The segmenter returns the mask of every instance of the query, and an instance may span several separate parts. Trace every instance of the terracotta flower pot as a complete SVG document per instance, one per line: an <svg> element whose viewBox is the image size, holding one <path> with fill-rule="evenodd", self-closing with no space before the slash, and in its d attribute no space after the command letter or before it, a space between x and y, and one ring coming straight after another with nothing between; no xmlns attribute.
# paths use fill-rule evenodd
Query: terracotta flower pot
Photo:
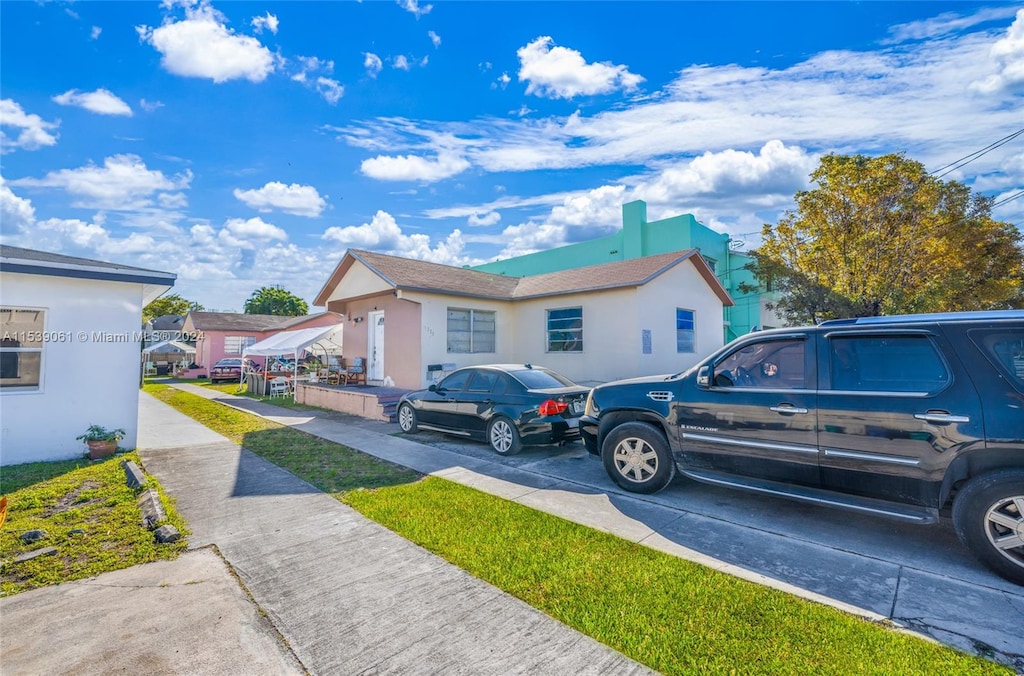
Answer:
<svg viewBox="0 0 1024 676"><path fill-rule="evenodd" d="M90 459L100 459L112 456L115 452L117 448L117 442L104 440L91 440L87 442L89 450L89 455Z"/></svg>

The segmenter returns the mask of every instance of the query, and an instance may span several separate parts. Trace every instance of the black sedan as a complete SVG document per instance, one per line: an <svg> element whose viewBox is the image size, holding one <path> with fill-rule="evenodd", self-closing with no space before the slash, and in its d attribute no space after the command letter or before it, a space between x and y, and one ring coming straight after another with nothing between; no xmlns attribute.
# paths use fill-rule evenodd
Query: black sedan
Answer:
<svg viewBox="0 0 1024 676"><path fill-rule="evenodd" d="M398 423L404 433L414 433L423 428L485 441L500 455L512 455L519 452L523 445L562 444L579 439L578 419L582 415L590 388L578 385L558 373L542 367L526 364L506 365L468 366L453 372L441 381L425 390L416 391L403 396L398 407Z"/></svg>

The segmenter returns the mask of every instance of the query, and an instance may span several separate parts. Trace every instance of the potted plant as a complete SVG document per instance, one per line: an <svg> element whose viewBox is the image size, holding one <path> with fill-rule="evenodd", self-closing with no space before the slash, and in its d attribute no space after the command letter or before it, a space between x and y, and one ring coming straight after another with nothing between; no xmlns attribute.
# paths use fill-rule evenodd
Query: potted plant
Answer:
<svg viewBox="0 0 1024 676"><path fill-rule="evenodd" d="M125 430L120 428L109 430L99 425L91 425L84 434L75 438L85 442L89 448L89 459L100 459L113 455L117 448L118 443L126 434Z"/></svg>

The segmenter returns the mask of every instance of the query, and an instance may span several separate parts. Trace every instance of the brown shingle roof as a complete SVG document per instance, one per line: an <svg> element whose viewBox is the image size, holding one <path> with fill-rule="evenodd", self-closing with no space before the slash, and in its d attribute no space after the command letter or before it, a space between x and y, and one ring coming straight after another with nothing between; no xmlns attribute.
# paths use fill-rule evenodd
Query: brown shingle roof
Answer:
<svg viewBox="0 0 1024 676"><path fill-rule="evenodd" d="M516 286L518 278L482 272L470 269L392 256L361 250L349 250L349 254L362 262L396 288L408 290L439 291L460 295L505 299L510 298Z"/></svg>
<svg viewBox="0 0 1024 676"><path fill-rule="evenodd" d="M318 313L313 315L289 316L219 312L194 311L189 313L195 330L205 330L264 331L274 329L285 329L326 313Z"/></svg>
<svg viewBox="0 0 1024 676"><path fill-rule="evenodd" d="M350 250L321 291L315 303L324 304L330 292L347 272L353 260L358 260L396 289L446 293L455 295L506 300L523 299L643 285L683 261L690 260L715 294L728 306L734 302L696 249L681 251L520 278L501 275L359 250Z"/></svg>

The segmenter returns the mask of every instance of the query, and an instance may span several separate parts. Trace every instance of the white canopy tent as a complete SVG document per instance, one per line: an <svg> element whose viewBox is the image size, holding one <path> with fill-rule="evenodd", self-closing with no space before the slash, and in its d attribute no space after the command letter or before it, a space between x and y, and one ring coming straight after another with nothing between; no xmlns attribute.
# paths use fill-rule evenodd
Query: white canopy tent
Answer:
<svg viewBox="0 0 1024 676"><path fill-rule="evenodd" d="M299 356L306 351L313 353L320 350L326 355L333 353L341 354L343 325L337 324L332 326L283 331L243 349L243 358L249 356L280 356L289 355L293 356L293 379L297 374ZM246 376L243 368L242 383Z"/></svg>

